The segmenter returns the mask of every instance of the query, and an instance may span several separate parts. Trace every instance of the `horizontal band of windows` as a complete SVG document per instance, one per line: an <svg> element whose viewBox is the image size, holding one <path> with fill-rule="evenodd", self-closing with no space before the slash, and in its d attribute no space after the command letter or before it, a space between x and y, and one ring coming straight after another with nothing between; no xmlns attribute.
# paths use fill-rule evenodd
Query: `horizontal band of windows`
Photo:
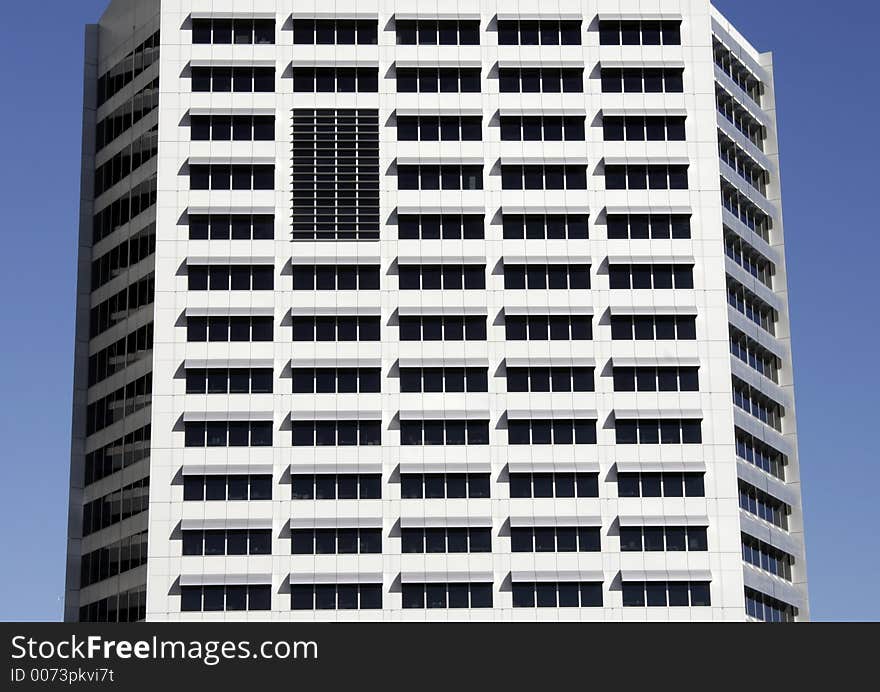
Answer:
<svg viewBox="0 0 880 692"><path fill-rule="evenodd" d="M158 126L154 126L130 145L124 148L103 164L96 168L94 178L94 194L96 198L131 174L156 156L158 152Z"/></svg>
<svg viewBox="0 0 880 692"><path fill-rule="evenodd" d="M650 472L632 473L617 473L618 497L705 497L704 473L700 472Z"/></svg>
<svg viewBox="0 0 880 692"><path fill-rule="evenodd" d="M397 116L396 120L398 141L480 141L482 137L482 120L480 116Z"/></svg>
<svg viewBox="0 0 880 692"><path fill-rule="evenodd" d="M695 367L613 367L613 373L614 391L699 391L699 369Z"/></svg>
<svg viewBox="0 0 880 692"><path fill-rule="evenodd" d="M122 90L138 76L158 60L159 55L160 35L157 31L140 44L122 60L98 78L96 99L98 108Z"/></svg>
<svg viewBox="0 0 880 692"><path fill-rule="evenodd" d="M357 68L339 67L294 67L292 71L293 81L293 91L297 93L361 93L378 92L378 68L372 67Z"/></svg>
<svg viewBox="0 0 880 692"><path fill-rule="evenodd" d="M690 606L711 606L709 582L668 582L659 581L655 582L622 582L623 607L665 607Z"/></svg>
<svg viewBox="0 0 880 692"><path fill-rule="evenodd" d="M136 588L98 600L80 607L78 621L95 623L113 622L138 622L146 619L146 592Z"/></svg>
<svg viewBox="0 0 880 692"><path fill-rule="evenodd" d="M480 45L480 20L425 20L395 20L396 41L398 45Z"/></svg>
<svg viewBox="0 0 880 692"><path fill-rule="evenodd" d="M749 616L765 622L793 622L798 614L798 610L795 606L745 586L745 599L746 611Z"/></svg>
<svg viewBox="0 0 880 692"><path fill-rule="evenodd" d="M149 503L149 476L128 484L101 497L83 504L82 536L84 537L114 525L126 519L147 511Z"/></svg>
<svg viewBox="0 0 880 692"><path fill-rule="evenodd" d="M776 548L765 542L744 533L741 536L743 561L790 582L792 578L792 569L795 559L792 555Z"/></svg>
<svg viewBox="0 0 880 692"><path fill-rule="evenodd" d="M604 116L602 121L603 129L603 140L608 141L686 141L685 116Z"/></svg>
<svg viewBox="0 0 880 692"><path fill-rule="evenodd" d="M779 369L782 365L782 359L774 353L766 348L731 325L730 330L730 353L760 375L762 375L774 383L779 383Z"/></svg>
<svg viewBox="0 0 880 692"><path fill-rule="evenodd" d="M150 452L151 429L149 424L133 431L85 455L85 485L89 485L138 462L149 458Z"/></svg>
<svg viewBox="0 0 880 692"><path fill-rule="evenodd" d="M182 612L241 611L267 611L271 609L271 585L228 585L224 586L180 586Z"/></svg>
<svg viewBox="0 0 880 692"><path fill-rule="evenodd" d="M401 553L480 553L491 552L491 529L487 528L402 528L401 533Z"/></svg>
<svg viewBox="0 0 880 692"><path fill-rule="evenodd" d="M441 473L415 474L404 473L400 475L401 489L401 498L406 499L456 498L490 498L490 474Z"/></svg>
<svg viewBox="0 0 880 692"><path fill-rule="evenodd" d="M728 303L731 307L771 335L775 337L775 324L778 317L776 310L739 284L728 277Z"/></svg>
<svg viewBox="0 0 880 692"><path fill-rule="evenodd" d="M396 68L396 89L398 93L480 93L482 89L480 68L443 68L424 67L420 68Z"/></svg>
<svg viewBox="0 0 880 692"><path fill-rule="evenodd" d="M470 290L486 288L486 265L464 265L444 264L442 265L399 265L399 290Z"/></svg>
<svg viewBox="0 0 880 692"><path fill-rule="evenodd" d="M707 551L707 529L703 527L681 527L666 526L662 527L620 527L620 539L621 551Z"/></svg>
<svg viewBox="0 0 880 692"><path fill-rule="evenodd" d="M335 393L377 393L381 391L381 368L292 368L291 372L292 380L292 390L294 394Z"/></svg>
<svg viewBox="0 0 880 692"><path fill-rule="evenodd" d="M679 68L601 68L601 88L603 93L683 93L683 70Z"/></svg>
<svg viewBox="0 0 880 692"><path fill-rule="evenodd" d="M378 22L374 19L320 19L294 18L293 23L293 44L298 45L376 45L378 41Z"/></svg>
<svg viewBox="0 0 880 692"><path fill-rule="evenodd" d="M109 426L125 417L145 408L151 404L152 384L152 374L149 373L117 389L87 406L86 427L86 435L91 435Z"/></svg>
<svg viewBox="0 0 880 692"><path fill-rule="evenodd" d="M696 318L692 316L671 315L667 316L660 315L654 316L611 316L611 332L613 340L696 340Z"/></svg>
<svg viewBox="0 0 880 692"><path fill-rule="evenodd" d="M759 151L764 152L764 141L767 135L767 128L753 114L734 99L717 81L715 86L716 100L716 110L756 147Z"/></svg>
<svg viewBox="0 0 880 692"><path fill-rule="evenodd" d="M381 499L381 492L382 486L380 474L309 474L291 473L291 494L293 500L354 499Z"/></svg>
<svg viewBox="0 0 880 692"><path fill-rule="evenodd" d="M256 529L229 529L227 530L186 530L182 532L182 555L186 556L235 555L267 555L271 554L272 539L270 530Z"/></svg>
<svg viewBox="0 0 880 692"><path fill-rule="evenodd" d="M764 89L763 84L759 78L721 42L713 35L713 53L714 63L728 76L759 106Z"/></svg>
<svg viewBox="0 0 880 692"><path fill-rule="evenodd" d="M775 273L775 264L734 232L725 227L725 254L744 270L756 278L768 288L772 290L773 286L773 277Z"/></svg>
<svg viewBox="0 0 880 692"><path fill-rule="evenodd" d="M587 419L545 419L541 420L508 420L508 445L535 445L550 444L559 445L582 444L596 444L596 421Z"/></svg>
<svg viewBox="0 0 880 692"><path fill-rule="evenodd" d="M788 461L786 455L742 430L735 428L736 455L740 458L781 480L786 480L786 468Z"/></svg>
<svg viewBox="0 0 880 692"><path fill-rule="evenodd" d="M293 341L380 341L380 317L292 317Z"/></svg>
<svg viewBox="0 0 880 692"><path fill-rule="evenodd" d="M126 239L93 261L91 267L91 290L94 291L122 274L126 270L154 254L156 241L155 232L155 223L152 223L134 235Z"/></svg>
<svg viewBox="0 0 880 692"><path fill-rule="evenodd" d="M214 164L207 165L198 164L189 166L190 190L274 190L275 174L275 165L249 164L238 164L234 165Z"/></svg>
<svg viewBox="0 0 880 692"><path fill-rule="evenodd" d="M753 417L781 432L782 428L782 420L785 415L785 408L779 403L764 394L759 390L735 376L732 377L733 399L733 404Z"/></svg>
<svg viewBox="0 0 880 692"><path fill-rule="evenodd" d="M604 170L605 174L605 185L607 190L667 189L672 190L688 190L688 166L684 165L606 165Z"/></svg>
<svg viewBox="0 0 880 692"><path fill-rule="evenodd" d="M273 393L273 368L186 368L186 393L191 394Z"/></svg>
<svg viewBox="0 0 880 692"><path fill-rule="evenodd" d="M275 43L275 20L271 19L227 18L193 18L192 23L192 44L249 44L266 45Z"/></svg>
<svg viewBox="0 0 880 692"><path fill-rule="evenodd" d="M271 93L276 91L275 82L275 67L233 67L215 66L213 67L191 67L191 87L193 92L207 92L222 93L226 92L249 93Z"/></svg>
<svg viewBox="0 0 880 692"><path fill-rule="evenodd" d="M774 525L784 530L788 530L791 506L770 494L741 480L738 482L739 492L739 505L741 509Z"/></svg>
<svg viewBox="0 0 880 692"><path fill-rule="evenodd" d="M376 446L381 444L381 421L367 421L344 420L340 421L292 421L292 446L354 446L359 445Z"/></svg>
<svg viewBox="0 0 880 692"><path fill-rule="evenodd" d="M380 286L380 267L372 265L296 265L292 267L293 290L378 290Z"/></svg>
<svg viewBox="0 0 880 692"><path fill-rule="evenodd" d="M125 190L121 196L96 213L93 218L92 240L95 244L148 210L155 206L157 195L157 180L154 176L129 190Z"/></svg>
<svg viewBox="0 0 880 692"><path fill-rule="evenodd" d="M500 121L500 135L502 141L586 141L585 116L547 116L501 116Z"/></svg>
<svg viewBox="0 0 880 692"><path fill-rule="evenodd" d="M623 420L617 419L615 423L616 444L698 444L702 443L701 420L697 419L676 420L672 419L653 419Z"/></svg>
<svg viewBox="0 0 880 692"><path fill-rule="evenodd" d="M317 584L313 585L293 584L291 588L291 610L373 610L382 608L382 584Z"/></svg>
<svg viewBox="0 0 880 692"><path fill-rule="evenodd" d="M399 214L397 218L399 240L464 239L484 239L484 214Z"/></svg>
<svg viewBox="0 0 880 692"><path fill-rule="evenodd" d="M402 608L407 609L442 608L491 608L493 603L492 583L429 583L425 584L405 583L402 586Z"/></svg>
<svg viewBox="0 0 880 692"><path fill-rule="evenodd" d="M681 36L680 32L681 20L599 20L599 39L600 45L681 45Z"/></svg>
<svg viewBox="0 0 880 692"><path fill-rule="evenodd" d="M499 68L498 72L499 84L499 92L504 93L580 93L584 92L583 68Z"/></svg>
<svg viewBox="0 0 880 692"><path fill-rule="evenodd" d="M578 20L505 20L498 19L497 24L499 45L521 45L526 46L549 45L580 45L582 41L581 30L582 22Z"/></svg>
<svg viewBox="0 0 880 692"><path fill-rule="evenodd" d="M184 423L185 429L185 447L272 447L272 421L189 421Z"/></svg>
<svg viewBox="0 0 880 692"><path fill-rule="evenodd" d="M401 367L400 372L400 392L405 393L428 392L488 392L488 369L476 367L435 367L415 368Z"/></svg>
<svg viewBox="0 0 880 692"><path fill-rule="evenodd" d="M189 264L187 268L188 290L193 291L218 290L242 290L246 291L273 290L274 286L274 265L201 265Z"/></svg>
<svg viewBox="0 0 880 692"><path fill-rule="evenodd" d="M226 316L216 317L206 317L188 316L186 320L187 336L187 342L257 342L264 341L268 342L273 340L273 319L269 317Z"/></svg>
<svg viewBox="0 0 880 692"><path fill-rule="evenodd" d="M547 607L553 608L562 607L601 607L603 603L602 586L601 582L512 582L513 608L522 608Z"/></svg>
<svg viewBox="0 0 880 692"><path fill-rule="evenodd" d="M402 316L399 320L400 341L483 341L487 340L486 318L465 316L428 317Z"/></svg>
<svg viewBox="0 0 880 692"><path fill-rule="evenodd" d="M766 170L742 149L736 142L725 135L719 130L718 137L719 156L722 162L732 169L756 191L766 197L767 187L770 177L769 171Z"/></svg>
<svg viewBox="0 0 880 692"><path fill-rule="evenodd" d="M460 165L456 164L426 165L398 165L397 170L398 190L483 190L483 167L479 165Z"/></svg>
<svg viewBox="0 0 880 692"><path fill-rule="evenodd" d="M582 240L588 238L588 214L513 214L503 213L503 239L559 239Z"/></svg>
<svg viewBox="0 0 880 692"><path fill-rule="evenodd" d="M531 190L536 189L559 190L587 190L587 167L579 165L563 165L547 164L545 165L501 165L501 172L502 190Z"/></svg>
<svg viewBox="0 0 880 692"><path fill-rule="evenodd" d="M272 500L272 475L184 475L183 492L184 501L246 501Z"/></svg>
<svg viewBox="0 0 880 692"><path fill-rule="evenodd" d="M146 276L97 305L91 308L89 322L89 338L93 339L114 326L127 319L135 312L145 306L154 303L155 281L153 272Z"/></svg>
<svg viewBox="0 0 880 692"><path fill-rule="evenodd" d="M609 213L606 218L608 239L686 239L691 238L690 215L678 214L613 214Z"/></svg>
<svg viewBox="0 0 880 692"><path fill-rule="evenodd" d="M598 497L598 473L539 472L531 473L509 473L510 498Z"/></svg>
<svg viewBox="0 0 880 692"><path fill-rule="evenodd" d="M190 119L191 141L275 141L275 117L258 115L197 115L192 115Z"/></svg>
<svg viewBox="0 0 880 692"><path fill-rule="evenodd" d="M510 531L512 552L597 552L601 550L600 531L599 527L572 527L556 526L554 527L512 527Z"/></svg>
<svg viewBox="0 0 880 692"><path fill-rule="evenodd" d="M131 333L97 352L89 357L88 366L88 386L90 387L119 372L139 361L150 357L152 353L154 325L152 321Z"/></svg>
<svg viewBox="0 0 880 692"><path fill-rule="evenodd" d="M418 445L489 445L489 420L448 420L405 420L400 422L400 431L401 445L407 446Z"/></svg>
<svg viewBox="0 0 880 692"><path fill-rule="evenodd" d="M505 289L514 290L527 289L590 289L590 265L585 264L571 265L562 264L544 265L539 264L517 265L504 264L504 281Z"/></svg>
<svg viewBox="0 0 880 692"><path fill-rule="evenodd" d="M721 187L722 206L726 209L765 242L770 242L770 231L773 226L771 217L756 205L746 196L722 178Z"/></svg>
<svg viewBox="0 0 880 692"><path fill-rule="evenodd" d="M592 317L588 315L505 315L505 337L508 341L521 340L592 340Z"/></svg>
<svg viewBox="0 0 880 692"><path fill-rule="evenodd" d="M335 528L331 529L291 529L291 551L293 555L312 554L373 554L382 552L382 544L381 529L351 528Z"/></svg>
<svg viewBox="0 0 880 692"><path fill-rule="evenodd" d="M105 147L123 134L158 107L159 95L159 81L158 77L149 84L140 90L129 100L97 123L96 129L95 153L99 152Z"/></svg>
<svg viewBox="0 0 880 692"><path fill-rule="evenodd" d="M275 217L270 214L189 214L189 240L272 240L275 236Z"/></svg>
<svg viewBox="0 0 880 692"><path fill-rule="evenodd" d="M586 392L595 390L594 375L594 368L590 367L508 367L506 371L508 392Z"/></svg>

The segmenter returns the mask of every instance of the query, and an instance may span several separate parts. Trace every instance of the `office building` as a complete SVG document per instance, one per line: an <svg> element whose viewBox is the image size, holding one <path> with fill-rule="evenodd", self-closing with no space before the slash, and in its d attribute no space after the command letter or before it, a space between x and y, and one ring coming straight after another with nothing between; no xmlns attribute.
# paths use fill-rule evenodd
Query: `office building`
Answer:
<svg viewBox="0 0 880 692"><path fill-rule="evenodd" d="M805 620L808 612L771 55L755 50L707 0L508 2L217 0L114 0L98 24L86 29L84 127L66 607L68 621L290 620Z"/></svg>

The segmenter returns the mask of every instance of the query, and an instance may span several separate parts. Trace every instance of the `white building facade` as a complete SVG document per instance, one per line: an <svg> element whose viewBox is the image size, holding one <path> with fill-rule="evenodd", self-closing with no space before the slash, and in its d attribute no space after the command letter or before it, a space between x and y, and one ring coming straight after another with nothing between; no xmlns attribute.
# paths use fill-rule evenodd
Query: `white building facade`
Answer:
<svg viewBox="0 0 880 692"><path fill-rule="evenodd" d="M412 1L318 3L275 0L114 0L98 25L87 28L82 195L66 619L87 621L374 620L792 621L809 618L807 596L771 56L755 50L706 0L435 3Z"/></svg>

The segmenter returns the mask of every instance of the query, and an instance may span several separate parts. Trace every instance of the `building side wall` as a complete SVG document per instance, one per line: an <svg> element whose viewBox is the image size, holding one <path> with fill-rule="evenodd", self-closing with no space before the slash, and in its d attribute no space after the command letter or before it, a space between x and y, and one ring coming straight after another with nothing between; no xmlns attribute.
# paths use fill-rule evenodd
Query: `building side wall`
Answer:
<svg viewBox="0 0 880 692"><path fill-rule="evenodd" d="M757 51L723 15L713 8L713 34L763 84L759 104L715 70L719 85L740 104L760 117L763 127L762 150L757 152L744 141L741 147L766 170L766 192L759 194L740 178L729 172L726 179L759 203L763 202L773 225L764 244L743 226L737 226L738 232L771 259L774 269L771 294L776 300L775 335L769 336L758 327L754 334L779 354L781 363L775 388L764 377L747 371L749 383L762 388L785 406L779 431L740 416L738 420L751 424L750 432L784 452L787 461L784 480L758 470L744 461L738 461L740 479L786 502L789 508L787 527L781 528L755 518L751 512L740 510L743 534L756 537L794 557L790 579L778 579L749 563L743 565L746 586L797 609L796 620L809 620L802 495L798 451L788 285L786 266L776 95L772 53ZM719 132L735 137L738 131L719 115ZM740 274L736 279L761 294L765 288L757 281L745 282ZM738 361L732 355L731 359L736 372Z"/></svg>
<svg viewBox="0 0 880 692"><path fill-rule="evenodd" d="M148 233L153 212L148 209L131 220L100 232L94 219L105 210L129 196L139 183L150 180L150 161L126 174L113 174L97 189L97 171L107 169L144 141L155 113L125 128L121 133L98 142L98 126L105 126L109 116L143 105L146 87L158 69L149 65L106 98L99 95L103 78L123 65L135 65L132 55L157 28L159 1L113 0L98 24L87 26L85 38L83 129L77 282L77 300L68 539L64 617L68 621L112 621L136 618L143 609L146 573L143 567L113 572L120 559L129 560L129 549L139 552L138 537L147 528L145 512L126 519L101 521L100 528L85 530L84 519L102 499L108 518L132 504L131 492L125 495L123 489L148 478L148 462L130 463L136 446L142 455L144 444L112 444L149 424L149 396L140 393L111 405L113 421L94 425L94 405L149 374L151 362L143 357L128 365L124 356L111 357L116 371L93 380L94 359L112 345L152 321L152 298L146 307L125 310L117 307L110 326L95 328L92 311L134 286L152 271L152 252L123 267L115 266L105 278L92 277L94 265L125 248L138 237ZM95 452L104 448L120 465L114 470L91 478ZM97 567L89 583L82 583L84 556ZM135 594L129 607L128 593Z"/></svg>

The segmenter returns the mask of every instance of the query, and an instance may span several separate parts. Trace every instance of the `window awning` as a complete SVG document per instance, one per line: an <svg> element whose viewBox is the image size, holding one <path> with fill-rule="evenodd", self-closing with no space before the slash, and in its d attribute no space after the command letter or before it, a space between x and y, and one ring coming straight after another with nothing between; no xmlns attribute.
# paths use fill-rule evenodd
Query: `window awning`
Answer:
<svg viewBox="0 0 880 692"><path fill-rule="evenodd" d="M289 584L294 585L323 584L383 584L383 576L381 572L346 572L342 571L326 572L303 572L297 571L289 575Z"/></svg>
<svg viewBox="0 0 880 692"><path fill-rule="evenodd" d="M348 517L344 516L329 516L325 517L317 516L296 516L291 518L289 523L291 529L335 528L382 528L383 524L383 520L382 516L361 516Z"/></svg>
<svg viewBox="0 0 880 692"><path fill-rule="evenodd" d="M711 571L705 570L621 570L621 580L624 582L647 582L670 581L712 581Z"/></svg>
<svg viewBox="0 0 880 692"><path fill-rule="evenodd" d="M535 515L526 515L524 516L510 516L510 527L574 527L583 526L594 527L603 525L600 515L549 515L545 516Z"/></svg>
<svg viewBox="0 0 880 692"><path fill-rule="evenodd" d="M237 574L233 573L211 574L203 573L201 574L182 574L179 578L179 585L184 586L219 585L271 585L272 581L272 575L268 573Z"/></svg>
<svg viewBox="0 0 880 692"><path fill-rule="evenodd" d="M463 516L447 515L402 515L400 519L401 528L432 528L459 527L484 528L492 526L492 516L461 515Z"/></svg>

